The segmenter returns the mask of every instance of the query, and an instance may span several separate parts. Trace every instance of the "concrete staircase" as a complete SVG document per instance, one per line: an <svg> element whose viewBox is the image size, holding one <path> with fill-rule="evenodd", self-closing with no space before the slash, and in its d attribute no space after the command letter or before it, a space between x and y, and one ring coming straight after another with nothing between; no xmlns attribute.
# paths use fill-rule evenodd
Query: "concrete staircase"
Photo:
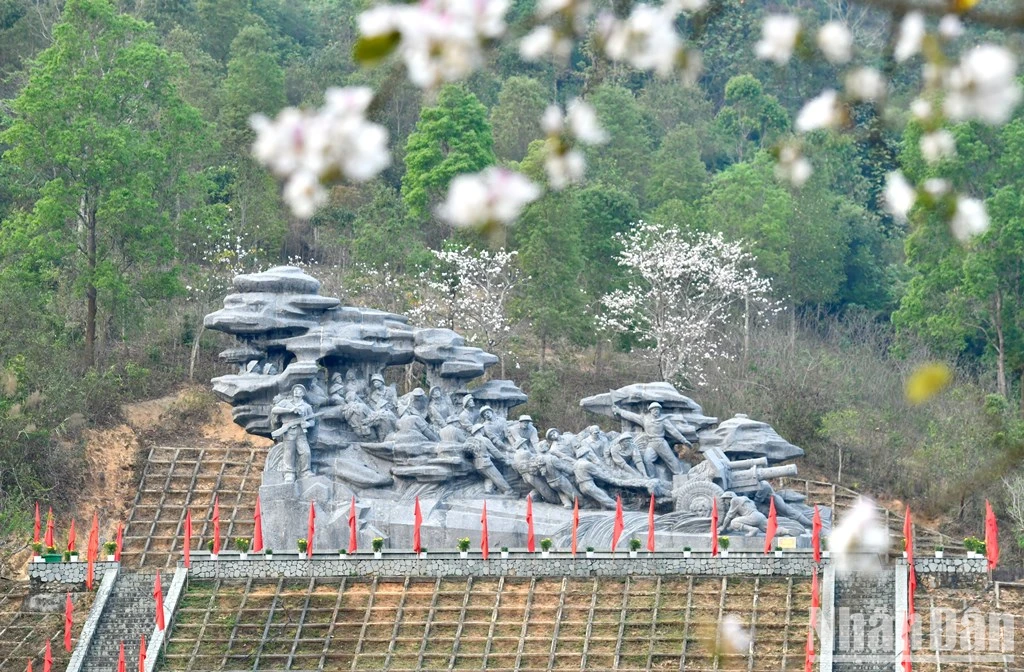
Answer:
<svg viewBox="0 0 1024 672"><path fill-rule="evenodd" d="M895 588L896 584L895 569L890 566L875 574L859 572L853 573L836 573L835 600L835 640L833 672L893 672L895 659Z"/></svg>
<svg viewBox="0 0 1024 672"><path fill-rule="evenodd" d="M95 633L84 659L81 672L114 672L117 668L120 643L124 641L127 669L137 669L140 639L140 635L145 635L148 643L155 627L155 601L152 596L156 573L124 573L119 575L109 598L99 619ZM165 598L172 574L164 573L162 582Z"/></svg>

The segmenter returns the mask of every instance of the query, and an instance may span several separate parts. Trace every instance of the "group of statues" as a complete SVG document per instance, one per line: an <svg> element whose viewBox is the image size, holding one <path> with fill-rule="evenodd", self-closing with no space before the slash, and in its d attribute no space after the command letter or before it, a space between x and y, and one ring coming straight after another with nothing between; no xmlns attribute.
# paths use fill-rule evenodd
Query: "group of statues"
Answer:
<svg viewBox="0 0 1024 672"><path fill-rule="evenodd" d="M670 493L672 477L689 469L669 443L689 445L678 422L663 415L657 402L649 404L646 414L616 408L616 414L636 431L605 433L595 424L577 435L552 428L541 438L529 415L510 421L488 405L479 406L471 393L462 393L455 399L437 385L425 393L420 387L400 397L379 372L371 375L368 384L354 369L332 374L326 386L323 374L276 397L270 413L271 436L282 446L282 469L285 483L313 475L311 451L316 449L319 421L329 417L341 420L351 433L351 441L402 466L393 473L415 480L440 463L464 460L465 472L474 472L483 482L484 492L531 493L535 499L571 508L577 498L583 506L615 509L614 489L664 497Z"/></svg>

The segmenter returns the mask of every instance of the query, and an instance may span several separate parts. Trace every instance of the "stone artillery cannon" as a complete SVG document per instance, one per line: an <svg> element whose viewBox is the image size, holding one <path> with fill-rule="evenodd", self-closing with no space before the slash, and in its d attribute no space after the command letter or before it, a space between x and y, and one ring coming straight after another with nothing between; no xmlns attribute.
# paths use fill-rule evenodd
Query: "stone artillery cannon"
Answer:
<svg viewBox="0 0 1024 672"><path fill-rule="evenodd" d="M793 464L769 467L767 458L762 457L730 461L718 447L703 448L705 460L690 470L687 474L675 477L673 484L673 495L676 510L706 515L710 513L712 499L719 499L719 510L724 510L723 494L728 491L743 495L754 495L760 488L760 483L772 478L797 475L797 466Z"/></svg>

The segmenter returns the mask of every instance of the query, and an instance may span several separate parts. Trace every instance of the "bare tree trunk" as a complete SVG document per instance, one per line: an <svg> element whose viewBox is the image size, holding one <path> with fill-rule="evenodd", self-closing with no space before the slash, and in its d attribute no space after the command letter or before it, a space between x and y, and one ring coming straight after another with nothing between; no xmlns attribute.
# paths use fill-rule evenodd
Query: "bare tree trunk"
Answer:
<svg viewBox="0 0 1024 672"><path fill-rule="evenodd" d="M796 323L797 319L796 314L795 304L791 299L790 304L790 316L789 343L791 351L795 349L796 333Z"/></svg>
<svg viewBox="0 0 1024 672"><path fill-rule="evenodd" d="M838 447L838 467L836 481L837 484L841 484L842 480L843 458L843 452L842 447Z"/></svg>
<svg viewBox="0 0 1024 672"><path fill-rule="evenodd" d="M194 378L194 369L200 345L200 341L205 329L205 325L201 323L200 326L200 330L196 336L191 350L188 379L191 383Z"/></svg>
<svg viewBox="0 0 1024 672"><path fill-rule="evenodd" d="M750 335L750 307L749 294L744 294L744 322L743 345L743 364L746 365L749 359Z"/></svg>
<svg viewBox="0 0 1024 672"><path fill-rule="evenodd" d="M997 393L1001 395L1008 400L1008 390L1005 363L1005 337L1002 323L1001 314L1002 304L1001 293L997 290L994 297L995 301L994 323L997 339Z"/></svg>
<svg viewBox="0 0 1024 672"><path fill-rule="evenodd" d="M96 333L97 311L97 290L94 276L97 264L97 248L95 210L91 208L86 214L86 245L87 265L89 276L86 286L87 309L86 318L86 362L88 367L93 368L96 362Z"/></svg>

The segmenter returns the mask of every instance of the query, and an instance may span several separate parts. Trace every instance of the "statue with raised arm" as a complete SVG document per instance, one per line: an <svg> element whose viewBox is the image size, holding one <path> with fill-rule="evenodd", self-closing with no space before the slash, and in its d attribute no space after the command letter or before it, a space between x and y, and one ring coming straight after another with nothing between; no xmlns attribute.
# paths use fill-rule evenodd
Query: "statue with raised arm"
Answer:
<svg viewBox="0 0 1024 672"><path fill-rule="evenodd" d="M679 443L689 447L691 444L669 419L662 416L662 405L657 402L651 402L648 407L648 412L642 415L621 409L616 405L611 406L614 415L643 428L642 439L644 443L644 461L649 475L653 473L653 464L659 458L672 474L679 474L684 472L682 464L666 439L666 434Z"/></svg>
<svg viewBox="0 0 1024 672"><path fill-rule="evenodd" d="M301 478L312 476L311 465L311 452L307 434L315 423L313 407L305 401L306 388L298 383L291 389L291 395L278 400L272 408L270 416L270 424L272 428L279 423L279 427L271 432L272 437L279 440L283 447L282 461L285 482L294 482L297 474Z"/></svg>

